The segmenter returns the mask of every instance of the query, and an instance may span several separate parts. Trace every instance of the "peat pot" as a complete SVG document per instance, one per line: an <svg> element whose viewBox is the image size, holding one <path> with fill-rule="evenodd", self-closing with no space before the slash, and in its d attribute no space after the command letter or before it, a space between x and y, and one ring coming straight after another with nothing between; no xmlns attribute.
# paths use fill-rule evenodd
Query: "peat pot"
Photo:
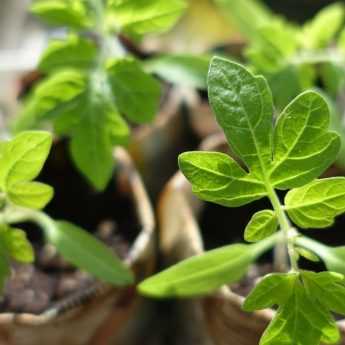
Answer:
<svg viewBox="0 0 345 345"><path fill-rule="evenodd" d="M116 288L90 278L90 282L81 289L72 292L66 297L51 304L47 309L37 313L0 313L0 345L36 345L40 344L59 345L88 345L130 344L133 337L137 335L139 327L143 327L140 320L143 308L146 308L140 296L136 294L134 286L123 288ZM154 218L152 209L143 184L139 175L126 151L122 149L115 149L114 158L117 162L117 171L105 195L114 189L128 201L125 207L132 209L138 229L127 238L128 248L122 258L135 273L136 279L140 280L152 273L154 261ZM41 181L50 182L55 188L57 201L67 193L71 192L70 199L76 193L84 209L79 210L78 218L84 213L84 219L93 218L86 204L94 197L91 192L91 199L86 202L82 200L82 188L90 188L87 184L78 190L75 181L83 180L79 173L75 173L75 179L63 189L59 188L63 183L67 184L69 177L67 172L64 176L57 167L66 163L56 165L56 156L66 157L65 146L58 143L53 147L54 157L49 157L45 169L52 167L55 174L50 181L44 173L40 178ZM110 213L104 217L110 216L112 210L116 215L116 207L123 207L123 204L111 203L111 196L107 196L106 204L100 199L96 199L100 212L107 208ZM63 204L66 210L78 210L71 200L66 200ZM47 211L55 217L60 211L53 211L48 206ZM121 219L122 227L128 223L129 219ZM94 201L91 208L97 208ZM126 210L121 209L123 214Z"/></svg>
<svg viewBox="0 0 345 345"><path fill-rule="evenodd" d="M172 264L191 256L201 254L205 249L212 249L219 246L229 244L233 241L240 242L243 234L244 227L250 216L256 210L241 208L231 209L203 202L198 199L192 194L191 185L179 171L173 177L166 186L160 198L158 212L158 219L160 230L160 242L161 250ZM190 322L191 318L185 320L192 327L203 333L201 337L210 344L217 345L257 345L262 333L274 315L274 311L269 309L252 313L244 312L241 308L244 297L233 292L230 287L225 286L212 294L201 298L184 301L194 305L194 321ZM209 151L227 151L227 145L223 136L216 134L205 140L202 145L202 149ZM343 336L341 344L345 345L345 321L339 321L339 327ZM245 218L239 220L244 223L237 229L238 218ZM226 239L218 239L220 233L225 235Z"/></svg>

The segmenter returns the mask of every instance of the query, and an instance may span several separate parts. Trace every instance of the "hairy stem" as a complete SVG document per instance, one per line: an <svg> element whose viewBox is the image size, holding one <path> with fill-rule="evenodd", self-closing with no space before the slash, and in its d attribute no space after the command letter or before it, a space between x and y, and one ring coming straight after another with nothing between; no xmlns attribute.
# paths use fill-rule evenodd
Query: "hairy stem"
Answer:
<svg viewBox="0 0 345 345"><path fill-rule="evenodd" d="M296 230L291 226L290 222L278 197L274 190L271 186L267 188L268 196L270 200L274 210L277 216L280 227L284 235L281 241L278 242L275 248L274 255L274 265L276 270L285 272L289 270L289 266L288 262L290 261L291 267L293 271L298 271L297 256L294 247L294 239L296 235Z"/></svg>

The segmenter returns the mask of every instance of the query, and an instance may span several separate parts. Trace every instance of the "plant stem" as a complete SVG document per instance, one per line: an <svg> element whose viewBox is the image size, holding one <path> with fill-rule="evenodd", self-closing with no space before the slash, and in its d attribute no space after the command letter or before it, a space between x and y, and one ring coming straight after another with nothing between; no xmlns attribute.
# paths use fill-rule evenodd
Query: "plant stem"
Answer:
<svg viewBox="0 0 345 345"><path fill-rule="evenodd" d="M288 218L284 210L276 193L272 187L268 183L267 186L268 196L270 200L274 210L277 216L280 227L284 235L280 241L276 244L274 255L274 265L276 270L285 272L288 271L288 261L290 260L291 267L293 271L298 271L297 255L296 255L294 247L294 239L296 235L296 230L292 227Z"/></svg>

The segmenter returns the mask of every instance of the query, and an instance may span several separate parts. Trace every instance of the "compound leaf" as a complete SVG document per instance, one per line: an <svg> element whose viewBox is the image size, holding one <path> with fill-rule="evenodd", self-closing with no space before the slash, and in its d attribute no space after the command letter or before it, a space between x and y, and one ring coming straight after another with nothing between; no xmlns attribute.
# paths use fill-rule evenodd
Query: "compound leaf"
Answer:
<svg viewBox="0 0 345 345"><path fill-rule="evenodd" d="M302 228L323 228L332 225L335 217L341 214L345 211L345 177L333 177L314 181L302 187L290 190L285 197L286 208L289 215L293 222Z"/></svg>

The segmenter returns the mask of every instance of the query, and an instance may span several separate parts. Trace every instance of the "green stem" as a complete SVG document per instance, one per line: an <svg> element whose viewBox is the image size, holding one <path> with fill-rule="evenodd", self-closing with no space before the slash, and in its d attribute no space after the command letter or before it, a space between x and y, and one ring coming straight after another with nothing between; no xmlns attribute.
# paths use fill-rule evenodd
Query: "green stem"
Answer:
<svg viewBox="0 0 345 345"><path fill-rule="evenodd" d="M32 222L37 224L46 234L53 235L56 231L56 226L54 220L44 213L39 211L22 208L10 209L12 210L5 211L1 216L1 221L8 224L12 224L24 222Z"/></svg>
<svg viewBox="0 0 345 345"><path fill-rule="evenodd" d="M275 248L274 263L276 270L281 271L288 271L288 258L289 258L292 270L297 271L299 270L298 266L297 257L294 247L294 242L297 232L291 225L282 205L276 193L273 188L269 185L267 188L268 196L270 200L274 210L277 216L280 227L284 235L280 241L277 244Z"/></svg>

